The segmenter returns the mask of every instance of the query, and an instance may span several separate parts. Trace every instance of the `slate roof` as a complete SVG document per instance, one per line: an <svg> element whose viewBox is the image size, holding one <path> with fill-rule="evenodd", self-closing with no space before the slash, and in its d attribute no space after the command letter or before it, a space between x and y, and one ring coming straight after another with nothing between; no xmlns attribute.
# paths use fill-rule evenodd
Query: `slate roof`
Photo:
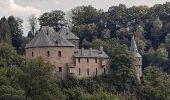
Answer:
<svg viewBox="0 0 170 100"><path fill-rule="evenodd" d="M63 39L58 33L56 33L54 29L47 26L43 26L40 30L36 32L36 36L27 44L25 48L29 48L40 47L47 47L51 46L49 47L58 46L62 46L60 47L65 46L74 46L72 43L67 40Z"/></svg>
<svg viewBox="0 0 170 100"><path fill-rule="evenodd" d="M76 49L74 56L79 58L79 57L83 58L83 57L87 58L86 57L90 58L88 57L95 58L109 58L109 56L103 51L98 50L94 49L92 49L91 48L92 52L90 52L90 49L85 49L81 50L83 49ZM82 53L82 51L83 51L83 52Z"/></svg>
<svg viewBox="0 0 170 100"><path fill-rule="evenodd" d="M130 50L134 55L136 57L142 57L139 53L137 48L136 43L133 35L131 42Z"/></svg>
<svg viewBox="0 0 170 100"><path fill-rule="evenodd" d="M62 26L62 28L56 33L59 33L62 38L70 40L68 39L72 39L79 40L79 39L75 34L70 31L68 27Z"/></svg>

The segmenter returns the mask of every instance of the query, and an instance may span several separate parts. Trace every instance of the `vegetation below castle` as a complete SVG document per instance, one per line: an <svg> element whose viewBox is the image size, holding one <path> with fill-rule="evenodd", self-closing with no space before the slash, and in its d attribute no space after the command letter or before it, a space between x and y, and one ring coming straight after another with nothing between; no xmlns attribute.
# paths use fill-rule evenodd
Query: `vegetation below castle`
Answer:
<svg viewBox="0 0 170 100"><path fill-rule="evenodd" d="M162 5L156 5L150 8L145 6L134 7L128 8L124 5L110 7L107 12L100 10L98 10L91 6L83 6L72 9L72 30L81 38L81 47L89 48L90 47L97 48L102 44L104 47L104 51L110 56L111 60L110 65L111 69L109 74L86 79L74 79L72 76L62 80L52 73L54 66L43 62L41 58L27 62L24 55L24 49L25 45L35 34L36 27L35 26L35 17L30 17L30 30L33 32L29 32L28 37L23 37L22 24L22 20L11 16L7 19L3 17L0 21L0 41L1 39L0 48L0 100L97 100L95 99L102 100L170 100L170 76L168 75L169 71L169 56L170 52L169 48L170 42L170 29L169 31L170 23L170 12L169 14L170 6L168 2ZM134 67L133 62L134 58L128 48L129 44L129 40L133 33L136 37L137 45L143 57L143 76L141 80L141 85L137 80L134 71ZM58 20L64 20L64 13L60 10L44 13L39 19L41 25L53 26L56 31L59 29L58 24Z"/></svg>

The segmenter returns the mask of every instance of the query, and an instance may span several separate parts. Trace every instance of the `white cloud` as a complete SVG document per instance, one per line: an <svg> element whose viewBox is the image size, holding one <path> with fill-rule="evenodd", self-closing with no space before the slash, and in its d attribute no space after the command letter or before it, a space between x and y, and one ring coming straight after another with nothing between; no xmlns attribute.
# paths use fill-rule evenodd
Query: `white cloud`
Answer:
<svg viewBox="0 0 170 100"><path fill-rule="evenodd" d="M15 0L11 0L3 1L0 0L0 9L1 15L0 13L0 18L4 16L9 17L7 16L13 15L13 16L22 18L24 22L23 25L24 31L24 35L26 35L28 30L27 25L28 27L28 21L27 23L28 17L29 16L33 14L37 16L38 17L41 13L41 11L40 10L30 6L23 6L16 3Z"/></svg>
<svg viewBox="0 0 170 100"><path fill-rule="evenodd" d="M17 13L18 14L23 14L24 16L24 14L28 15L32 14L39 15L41 13L40 10L37 9L33 7L28 6L24 6L26 7L16 4L14 0L9 0L8 7L10 9L11 13L16 14ZM21 16L22 16L23 15L21 15Z"/></svg>

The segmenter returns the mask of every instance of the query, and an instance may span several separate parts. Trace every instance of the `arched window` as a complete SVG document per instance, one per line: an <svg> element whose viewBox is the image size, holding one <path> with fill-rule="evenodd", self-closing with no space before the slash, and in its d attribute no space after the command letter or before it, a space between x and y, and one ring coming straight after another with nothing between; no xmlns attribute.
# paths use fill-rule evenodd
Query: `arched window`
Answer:
<svg viewBox="0 0 170 100"><path fill-rule="evenodd" d="M32 58L34 56L34 52L32 52Z"/></svg>
<svg viewBox="0 0 170 100"><path fill-rule="evenodd" d="M140 61L140 58L137 59Z"/></svg>
<svg viewBox="0 0 170 100"><path fill-rule="evenodd" d="M87 58L87 63L89 63L89 58Z"/></svg>
<svg viewBox="0 0 170 100"><path fill-rule="evenodd" d="M97 62L97 57L95 60L96 64Z"/></svg>
<svg viewBox="0 0 170 100"><path fill-rule="evenodd" d="M78 58L78 62L80 63L80 58Z"/></svg>
<svg viewBox="0 0 170 100"><path fill-rule="evenodd" d="M47 52L47 56L49 57L50 56L50 52L48 50Z"/></svg>
<svg viewBox="0 0 170 100"><path fill-rule="evenodd" d="M61 57L61 51L58 51L58 56Z"/></svg>
<svg viewBox="0 0 170 100"><path fill-rule="evenodd" d="M62 67L59 67L59 72L62 72Z"/></svg>

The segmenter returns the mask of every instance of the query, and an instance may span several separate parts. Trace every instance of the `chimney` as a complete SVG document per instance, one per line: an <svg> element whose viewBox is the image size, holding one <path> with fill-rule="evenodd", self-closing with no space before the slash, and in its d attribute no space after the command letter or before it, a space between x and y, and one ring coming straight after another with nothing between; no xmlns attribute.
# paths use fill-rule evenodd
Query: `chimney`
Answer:
<svg viewBox="0 0 170 100"><path fill-rule="evenodd" d="M84 49L85 48L81 48L81 55L83 55Z"/></svg>
<svg viewBox="0 0 170 100"><path fill-rule="evenodd" d="M101 55L103 52L103 46L100 46L99 50Z"/></svg>
<svg viewBox="0 0 170 100"><path fill-rule="evenodd" d="M90 48L89 50L89 54L91 57L92 53L92 48Z"/></svg>

